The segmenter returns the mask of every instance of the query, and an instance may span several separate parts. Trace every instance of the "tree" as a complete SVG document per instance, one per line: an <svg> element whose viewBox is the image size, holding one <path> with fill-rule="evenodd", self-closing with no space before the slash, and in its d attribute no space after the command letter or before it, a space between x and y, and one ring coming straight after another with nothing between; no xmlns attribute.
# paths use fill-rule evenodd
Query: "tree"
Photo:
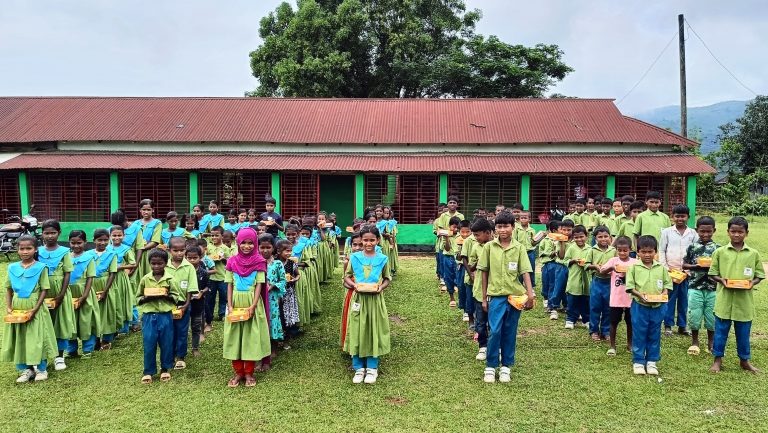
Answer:
<svg viewBox="0 0 768 433"><path fill-rule="evenodd" d="M721 148L713 154L711 160L718 169L731 175L736 174L750 175L761 169L768 167L768 96L758 96L747 105L743 116L737 119L735 123L728 123L720 127L722 132L720 136Z"/></svg>
<svg viewBox="0 0 768 433"><path fill-rule="evenodd" d="M486 37L475 33L475 26L482 16L479 10L467 11L463 0L297 0L296 9L284 2L261 20L259 33L264 43L250 54L252 73L259 81L257 89L246 94L253 96L357 97L541 97L557 80L561 80L573 70L561 61L563 53L557 45L539 44L533 47L507 44L494 36Z"/></svg>

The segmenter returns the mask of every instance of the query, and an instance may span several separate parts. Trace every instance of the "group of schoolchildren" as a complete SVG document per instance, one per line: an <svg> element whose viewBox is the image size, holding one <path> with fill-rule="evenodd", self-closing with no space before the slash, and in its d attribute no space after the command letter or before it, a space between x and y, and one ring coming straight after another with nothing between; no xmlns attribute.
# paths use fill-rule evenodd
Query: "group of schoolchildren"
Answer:
<svg viewBox="0 0 768 433"><path fill-rule="evenodd" d="M657 375L662 333L671 337L676 326L678 333L692 337L687 353L694 356L701 353L699 333L702 327L707 331L707 352L714 356L711 372L720 372L728 335L733 324L741 369L757 371L750 361L750 330L755 310L752 288L766 277L758 252L745 243L749 223L742 217L732 217L727 226L730 243L722 247L714 242L715 220L708 216L697 218L695 231L687 226L691 211L684 205L673 206L672 219L660 210L662 196L657 192L647 192L645 203L627 195L617 200L600 197L576 200L562 221L550 221L546 232L536 232L530 225L531 215L518 203L508 209L501 205L491 212L476 209L471 222L458 212L458 197L450 196L433 223L436 240L437 277L442 290L449 293L449 307L456 308L454 293L459 292L458 304L479 345L477 360L485 361L484 382L495 383L498 366L498 381L508 382L514 361L517 329L521 311L533 308L536 295L534 291L537 256L541 266L541 294L544 311L555 321L565 312L564 328L569 329L584 326L594 341L609 341L608 356L616 356L616 330L623 319L627 328L627 350L632 353L632 372L638 375Z"/></svg>

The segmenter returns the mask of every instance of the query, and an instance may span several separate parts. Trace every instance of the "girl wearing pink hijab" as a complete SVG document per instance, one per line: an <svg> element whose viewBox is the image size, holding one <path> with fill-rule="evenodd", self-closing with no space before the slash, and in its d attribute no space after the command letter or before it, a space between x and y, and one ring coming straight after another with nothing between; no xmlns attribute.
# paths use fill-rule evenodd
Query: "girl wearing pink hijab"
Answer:
<svg viewBox="0 0 768 433"><path fill-rule="evenodd" d="M271 355L269 325L264 306L265 298L261 295L265 282L266 262L259 252L257 246L257 233L252 229L247 227L239 230L236 238L238 253L227 260L225 281L228 285L228 314L232 314L234 310L247 309L250 318L244 321L231 322L229 317L225 320L223 352L224 359L231 359L235 374L228 383L228 387L238 387L244 380L246 388L253 386L257 383L253 375L256 362Z"/></svg>

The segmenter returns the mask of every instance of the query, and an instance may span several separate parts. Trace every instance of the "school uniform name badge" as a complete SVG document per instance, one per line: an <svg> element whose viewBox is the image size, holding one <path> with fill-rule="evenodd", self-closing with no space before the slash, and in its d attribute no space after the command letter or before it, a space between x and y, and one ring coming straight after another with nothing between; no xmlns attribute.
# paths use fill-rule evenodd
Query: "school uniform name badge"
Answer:
<svg viewBox="0 0 768 433"><path fill-rule="evenodd" d="M508 262L508 270L511 271L517 271L518 267L518 262Z"/></svg>
<svg viewBox="0 0 768 433"><path fill-rule="evenodd" d="M747 277L752 277L753 275L753 269L749 267L745 267L744 270L744 276Z"/></svg>
<svg viewBox="0 0 768 433"><path fill-rule="evenodd" d="M188 287L188 281L181 281L180 284L180 288L186 290Z"/></svg>
<svg viewBox="0 0 768 433"><path fill-rule="evenodd" d="M659 289L663 289L664 287L664 283L662 279L658 279L657 282L657 288Z"/></svg>
<svg viewBox="0 0 768 433"><path fill-rule="evenodd" d="M351 306L351 310L354 312L359 312L361 309L361 304L356 302L354 302Z"/></svg>

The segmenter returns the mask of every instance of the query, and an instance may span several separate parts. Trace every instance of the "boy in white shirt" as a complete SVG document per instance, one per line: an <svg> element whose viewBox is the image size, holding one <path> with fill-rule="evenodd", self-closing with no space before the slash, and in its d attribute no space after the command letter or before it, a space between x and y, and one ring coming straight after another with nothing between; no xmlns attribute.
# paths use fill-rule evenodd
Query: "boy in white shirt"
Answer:
<svg viewBox="0 0 768 433"><path fill-rule="evenodd" d="M682 271L682 266L688 247L698 240L697 232L687 226L690 211L687 206L678 203L672 210L674 225L661 231L659 254L659 262L668 269ZM690 335L686 328L687 324L686 320L688 305L688 278L681 282L673 284L673 289L670 293L664 317L665 336L672 336L672 328L675 324L675 312L677 312L677 319L678 333L684 335Z"/></svg>

